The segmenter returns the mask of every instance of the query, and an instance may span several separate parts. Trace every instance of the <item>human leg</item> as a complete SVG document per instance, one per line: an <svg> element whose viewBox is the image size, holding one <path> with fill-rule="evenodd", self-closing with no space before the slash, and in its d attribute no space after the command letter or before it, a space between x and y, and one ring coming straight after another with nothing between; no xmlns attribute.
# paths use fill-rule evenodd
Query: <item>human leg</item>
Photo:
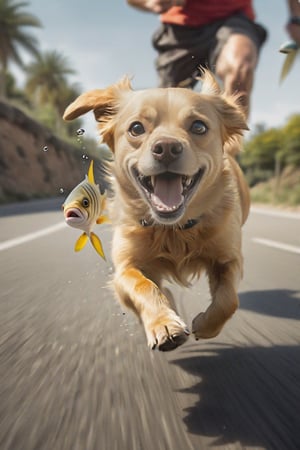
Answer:
<svg viewBox="0 0 300 450"><path fill-rule="evenodd" d="M160 87L181 87L192 88L196 85L199 74L199 67L202 66L208 67L209 51L211 40L215 34L210 28L202 29L166 24L162 24L153 36L152 43L158 54L155 63Z"/></svg>
<svg viewBox="0 0 300 450"><path fill-rule="evenodd" d="M230 94L239 93L241 98L240 101L247 118L249 114L250 95L253 87L255 67L257 66L260 49L267 37L267 31L260 25L251 21L241 14L237 14L224 21L219 27L215 37L216 43L211 53L210 64L217 75L223 83L226 93Z"/></svg>
<svg viewBox="0 0 300 450"><path fill-rule="evenodd" d="M222 49L216 62L216 75L222 80L226 94L240 93L240 102L247 118L249 114L250 95L253 87L254 73L258 59L258 51L253 41L248 36L241 34L231 34L226 43Z"/></svg>

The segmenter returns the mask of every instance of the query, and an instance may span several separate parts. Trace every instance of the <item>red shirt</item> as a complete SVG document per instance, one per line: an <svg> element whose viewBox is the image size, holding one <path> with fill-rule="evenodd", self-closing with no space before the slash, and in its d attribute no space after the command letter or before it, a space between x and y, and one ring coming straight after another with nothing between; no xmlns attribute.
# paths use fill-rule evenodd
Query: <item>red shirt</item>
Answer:
<svg viewBox="0 0 300 450"><path fill-rule="evenodd" d="M255 16L254 10L252 4L252 0L186 0L186 5L183 7L172 7L165 13L160 15L162 23L168 23L178 25L184 25L194 27L205 25L230 16L236 13L241 12L245 14L249 19L254 20Z"/></svg>

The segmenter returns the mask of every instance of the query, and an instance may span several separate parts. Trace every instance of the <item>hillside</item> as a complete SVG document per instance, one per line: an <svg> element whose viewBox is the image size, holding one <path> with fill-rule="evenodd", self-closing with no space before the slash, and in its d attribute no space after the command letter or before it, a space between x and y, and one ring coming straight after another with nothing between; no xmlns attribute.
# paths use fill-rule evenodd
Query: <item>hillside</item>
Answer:
<svg viewBox="0 0 300 450"><path fill-rule="evenodd" d="M83 165L82 153L79 149L59 139L49 130L27 116L20 110L4 102L0 102L0 203L33 198L56 196L63 192L69 192L78 182L82 180L87 170L87 164Z"/></svg>

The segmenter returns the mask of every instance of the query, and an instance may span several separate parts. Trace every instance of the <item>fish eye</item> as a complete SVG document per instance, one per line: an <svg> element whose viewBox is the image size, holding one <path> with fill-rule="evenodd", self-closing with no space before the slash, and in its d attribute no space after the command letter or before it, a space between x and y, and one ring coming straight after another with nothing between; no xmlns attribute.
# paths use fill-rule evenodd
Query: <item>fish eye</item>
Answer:
<svg viewBox="0 0 300 450"><path fill-rule="evenodd" d="M82 202L81 202L83 207L86 208L88 207L90 203L88 198L83 198Z"/></svg>
<svg viewBox="0 0 300 450"><path fill-rule="evenodd" d="M134 137L136 137L142 135L144 132L145 134L145 129L142 123L138 121L134 121L130 126L128 132Z"/></svg>
<svg viewBox="0 0 300 450"><path fill-rule="evenodd" d="M208 129L207 125L201 120L195 120L192 124L190 128L190 131L195 134L202 135L206 133Z"/></svg>

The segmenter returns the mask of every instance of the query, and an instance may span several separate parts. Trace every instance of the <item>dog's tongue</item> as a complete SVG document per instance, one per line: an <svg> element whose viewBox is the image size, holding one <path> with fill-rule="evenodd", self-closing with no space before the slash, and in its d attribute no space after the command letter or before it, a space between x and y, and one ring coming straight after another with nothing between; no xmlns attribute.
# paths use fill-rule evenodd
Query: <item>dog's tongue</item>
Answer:
<svg viewBox="0 0 300 450"><path fill-rule="evenodd" d="M154 186L154 193L152 193L151 198L154 205L159 209L167 211L170 211L179 207L183 200L182 191L183 189L181 176L173 174L165 174L163 175L159 175L155 177Z"/></svg>

